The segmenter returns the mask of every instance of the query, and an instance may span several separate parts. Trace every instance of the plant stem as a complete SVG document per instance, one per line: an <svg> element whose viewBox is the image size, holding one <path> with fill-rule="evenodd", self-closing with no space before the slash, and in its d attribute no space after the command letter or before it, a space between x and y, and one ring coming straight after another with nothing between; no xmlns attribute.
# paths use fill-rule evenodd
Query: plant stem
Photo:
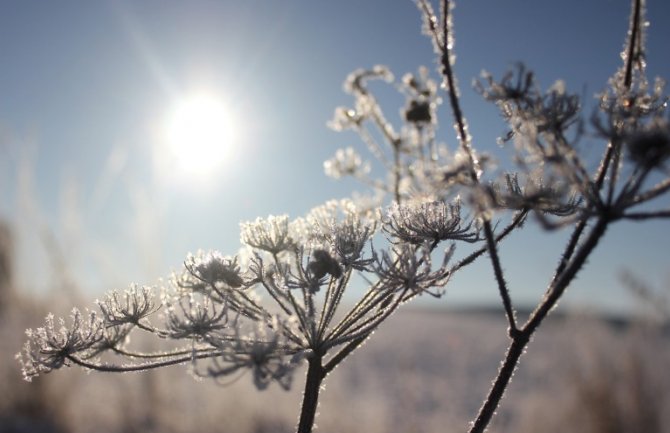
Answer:
<svg viewBox="0 0 670 433"><path fill-rule="evenodd" d="M512 336L517 332L517 328L513 306L501 266L493 231L489 220L484 220L484 228L489 254L497 283L509 325L509 335Z"/></svg>
<svg viewBox="0 0 670 433"><path fill-rule="evenodd" d="M520 359L528 342L528 336L524 333L517 333L511 343L507 351L505 358L487 398L480 410L477 417L469 433L483 433L490 422L502 398Z"/></svg>
<svg viewBox="0 0 670 433"><path fill-rule="evenodd" d="M318 400L321 384L326 375L326 372L322 365L322 356L315 354L308 362L308 368L299 423L297 433L311 433L314 423L318 404Z"/></svg>
<svg viewBox="0 0 670 433"><path fill-rule="evenodd" d="M453 114L460 144L464 151L466 151L468 156L473 160L472 152L469 146L464 117L461 108L451 63L451 48L449 44L451 29L449 28L450 20L449 15L450 5L448 0L442 0L442 31L443 31L441 48L442 54L441 58L442 74L446 82L449 99Z"/></svg>
<svg viewBox="0 0 670 433"><path fill-rule="evenodd" d="M366 340L367 336L362 336L355 339L350 342L327 363L324 368L324 372L327 374L331 371L352 352L360 346Z"/></svg>
<svg viewBox="0 0 670 433"><path fill-rule="evenodd" d="M631 22L631 27L629 31L630 38L629 40L628 51L626 59L624 82L626 89L630 89L632 84L633 74L633 63L640 60L638 59L639 53L639 49L640 28L641 0L634 0Z"/></svg>
<svg viewBox="0 0 670 433"><path fill-rule="evenodd" d="M531 334L537 329L558 301L574 279L579 271L595 248L605 233L608 226L611 221L608 217L602 216L596 222L585 241L578 249L561 275L556 277L546 294L543 300L532 314L524 326L522 330Z"/></svg>
<svg viewBox="0 0 670 433"><path fill-rule="evenodd" d="M400 146L399 142L393 142L394 166L394 195L396 203L399 205L401 204L400 187L401 178L400 155Z"/></svg>
<svg viewBox="0 0 670 433"><path fill-rule="evenodd" d="M554 278L545 298L531 315L528 321L518 332L514 334L503 363L499 371L492 387L471 428L469 433L483 433L487 427L496 411L521 357L531 337L556 304L595 248L604 234L610 221L607 217L601 217L590 231L588 236L579 247L573 257L564 268L560 275Z"/></svg>

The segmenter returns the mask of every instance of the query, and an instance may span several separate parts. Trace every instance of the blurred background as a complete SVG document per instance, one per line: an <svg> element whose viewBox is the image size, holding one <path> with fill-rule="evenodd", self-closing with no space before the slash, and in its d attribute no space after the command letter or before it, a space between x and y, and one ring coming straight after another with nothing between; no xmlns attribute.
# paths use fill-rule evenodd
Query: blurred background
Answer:
<svg viewBox="0 0 670 433"><path fill-rule="evenodd" d="M359 145L355 134L334 132L325 127L336 106L352 104L340 85L352 70L385 63L398 77L423 65L435 69L430 41L420 33L421 19L412 1L348 0L337 2L281 1L63 1L47 3L29 0L0 2L0 390L0 432L174 431L291 432L298 415L300 372L293 391L256 392L247 377L227 388L192 380L181 367L143 375L91 375L69 370L23 383L14 356L20 350L26 328L40 326L48 310L63 316L74 306L88 307L108 289L126 288L131 282L153 286L179 268L187 253L213 249L232 255L240 248L238 222L272 214L299 216L328 199L349 197L360 185L325 178L322 163L342 147ZM668 331L667 289L670 285L667 222L616 225L532 345L496 419L493 431L669 432ZM482 261L457 277L442 300L421 300L393 317L370 341L328 379L318 420L320 431L416 432L461 431L473 417L494 376L505 347L505 324L488 264ZM469 85L485 69L498 76L522 59L545 87L562 78L569 90L583 96L586 118L593 110L594 97L618 67L629 16L627 1L563 2L470 0L459 3L455 11L457 64L464 109L477 147L504 162L509 153L495 144L505 129L495 107L484 103ZM502 252L514 300L522 309L541 298L567 234L545 233L532 225L504 245ZM670 3L648 2L648 75L670 77L667 43L670 38ZM399 126L404 100L393 88L378 88L388 118ZM454 147L451 125L443 121L439 139ZM587 136L583 144L586 155L598 155Z"/></svg>

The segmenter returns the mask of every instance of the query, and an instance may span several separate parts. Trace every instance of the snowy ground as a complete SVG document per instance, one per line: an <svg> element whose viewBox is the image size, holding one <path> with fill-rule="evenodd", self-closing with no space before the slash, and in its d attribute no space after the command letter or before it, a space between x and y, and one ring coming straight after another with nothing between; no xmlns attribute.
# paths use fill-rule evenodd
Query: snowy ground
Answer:
<svg viewBox="0 0 670 433"><path fill-rule="evenodd" d="M317 420L318 432L378 433L409 432L464 432L490 386L506 347L504 316L493 312L445 312L410 310L399 312L326 380ZM490 432L543 433L564 432L589 433L642 432L670 432L670 379L666 372L670 362L669 336L652 327L614 324L589 316L552 316L529 347ZM284 392L277 387L263 392L255 391L247 375L231 386L222 387L206 382L195 382L181 366L153 374L104 375L83 373L72 368L29 383L17 380L18 372L11 355L18 350L25 321L4 319L1 359L3 397L0 401L0 432L49 432L49 425L35 422L41 418L54 421L65 432L229 432L233 433L292 432L297 418L303 371L297 372L292 391Z"/></svg>

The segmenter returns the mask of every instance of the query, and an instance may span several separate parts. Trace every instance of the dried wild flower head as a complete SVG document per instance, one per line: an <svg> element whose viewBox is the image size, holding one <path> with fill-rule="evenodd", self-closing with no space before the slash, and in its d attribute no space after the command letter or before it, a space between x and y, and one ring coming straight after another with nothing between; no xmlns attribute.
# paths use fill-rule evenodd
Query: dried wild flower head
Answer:
<svg viewBox="0 0 670 433"><path fill-rule="evenodd" d="M656 117L650 123L634 133L628 139L626 143L629 157L633 162L647 169L658 168L664 166L666 161L670 158L670 123L664 119Z"/></svg>
<svg viewBox="0 0 670 433"><path fill-rule="evenodd" d="M24 378L29 381L40 374L49 372L68 364L72 355L79 354L84 357L103 339L104 325L95 312L88 312L84 315L77 309L72 309L71 324L68 328L64 319L60 317L57 322L51 313L46 317L44 326L36 329L29 329L25 332L29 339L25 344L22 352L17 355L21 365Z"/></svg>
<svg viewBox="0 0 670 433"><path fill-rule="evenodd" d="M520 185L519 181L520 173L505 173L504 178L505 190L494 184L490 190L493 201L497 207L514 210L531 210L560 217L568 216L577 212L582 200L573 194L569 194L569 186L564 183L556 182L548 184L536 173L531 173L523 177L524 185Z"/></svg>
<svg viewBox="0 0 670 433"><path fill-rule="evenodd" d="M242 287L244 283L240 272L240 268L237 264L237 258L232 258L225 257L217 252L211 252L206 254L201 254L196 257L189 256L185 264L187 272L187 278L181 283L182 287L195 290L224 289L236 289Z"/></svg>
<svg viewBox="0 0 670 433"><path fill-rule="evenodd" d="M217 357L212 358L211 364L204 373L196 371L197 375L213 378L219 381L239 372L251 371L254 385L260 390L266 389L270 383L276 382L285 390L289 390L292 380L292 374L302 357L300 353L292 353L279 330L283 328L275 316L269 323L256 325L249 335L243 335L237 326L236 333L230 340L218 345L220 351Z"/></svg>
<svg viewBox="0 0 670 433"><path fill-rule="evenodd" d="M562 134L577 121L581 109L580 100L577 95L566 93L565 84L561 79L557 81L543 94L535 82L533 73L526 70L525 66L519 63L514 71L507 72L498 82L487 72L481 72L485 84L480 81L474 81L475 89L487 100L495 103L499 108L504 118L511 126L511 130L499 141L504 143L515 137L520 138L516 142L524 147L530 146L527 150L534 154L539 151L535 137L539 134Z"/></svg>
<svg viewBox="0 0 670 433"><path fill-rule="evenodd" d="M376 263L375 270L381 281L380 286L388 291L406 293L427 293L439 297L443 293L440 289L448 282L450 275L446 266L454 251L453 245L446 251L441 267L433 271L429 249L422 247L418 247L407 244L402 244L392 249L390 253L382 252Z"/></svg>
<svg viewBox="0 0 670 433"><path fill-rule="evenodd" d="M345 92L352 94L367 94L366 81L372 79L379 79L388 82L393 82L394 77L389 68L383 65L376 65L370 69L358 69L349 74L343 85Z"/></svg>
<svg viewBox="0 0 670 433"><path fill-rule="evenodd" d="M287 215L273 216L272 215L266 218L258 218L252 222L245 222L240 224L241 234L241 241L248 246L268 252L274 255L295 248L295 242L290 233L289 220Z"/></svg>
<svg viewBox="0 0 670 433"><path fill-rule="evenodd" d="M405 120L410 124L420 127L424 127L428 125L436 125L436 116L435 112L438 106L441 101L437 93L438 89L437 83L430 78L427 68L421 66L417 74L408 73L403 76L400 89L406 96L407 100L406 105L402 113Z"/></svg>
<svg viewBox="0 0 670 433"><path fill-rule="evenodd" d="M311 255L312 259L309 263L307 269L309 274L314 278L318 280L329 274L334 278L340 278L342 275L342 269L339 263L325 250L318 249L313 251Z"/></svg>
<svg viewBox="0 0 670 433"><path fill-rule="evenodd" d="M357 178L363 178L370 172L371 168L369 163L364 163L361 157L351 146L345 149L338 149L334 157L324 162L324 170L326 175L335 179L338 179L345 176L351 176Z"/></svg>
<svg viewBox="0 0 670 433"><path fill-rule="evenodd" d="M185 302L184 299L177 300L175 304L167 303L167 315L166 324L170 338L179 339L189 339L200 340L205 339L213 333L224 330L228 327L228 309L226 304L217 306L210 298L205 298L201 301L197 301L192 293Z"/></svg>
<svg viewBox="0 0 670 433"><path fill-rule="evenodd" d="M153 290L149 287L141 287L133 285L122 293L117 291L113 291L105 296L104 300L97 302L105 321L108 326L114 326L126 324L138 324L143 319L149 316L159 308L155 305Z"/></svg>
<svg viewBox="0 0 670 433"><path fill-rule="evenodd" d="M439 201L402 205L395 204L391 206L382 226L383 230L392 237L392 242L399 243L408 243L414 245L431 244L446 240L472 242L479 240L477 232L472 226L472 221L464 222L461 216L461 204L458 198L453 203L449 204Z"/></svg>

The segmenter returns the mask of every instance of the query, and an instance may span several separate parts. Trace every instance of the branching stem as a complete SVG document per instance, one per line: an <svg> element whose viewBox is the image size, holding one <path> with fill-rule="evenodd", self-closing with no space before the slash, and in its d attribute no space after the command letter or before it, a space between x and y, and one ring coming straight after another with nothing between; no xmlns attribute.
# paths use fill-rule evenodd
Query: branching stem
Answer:
<svg viewBox="0 0 670 433"><path fill-rule="evenodd" d="M554 279L544 299L538 307L531 315L528 321L518 332L514 334L503 363L497 375L493 385L471 428L469 433L483 433L490 422L502 398L523 353L531 337L558 301L566 289L574 279L581 268L604 234L609 222L607 218L600 218L590 232L584 243L579 246L573 258L558 277Z"/></svg>

